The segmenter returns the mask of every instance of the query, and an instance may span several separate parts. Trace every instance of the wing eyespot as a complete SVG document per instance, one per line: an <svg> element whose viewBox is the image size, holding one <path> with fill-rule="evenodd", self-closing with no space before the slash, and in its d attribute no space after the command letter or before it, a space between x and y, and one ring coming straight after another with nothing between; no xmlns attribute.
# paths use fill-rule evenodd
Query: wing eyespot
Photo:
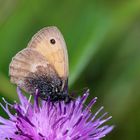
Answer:
<svg viewBox="0 0 140 140"><path fill-rule="evenodd" d="M50 43L54 45L56 42L56 40L52 38L51 40L50 38Z"/></svg>

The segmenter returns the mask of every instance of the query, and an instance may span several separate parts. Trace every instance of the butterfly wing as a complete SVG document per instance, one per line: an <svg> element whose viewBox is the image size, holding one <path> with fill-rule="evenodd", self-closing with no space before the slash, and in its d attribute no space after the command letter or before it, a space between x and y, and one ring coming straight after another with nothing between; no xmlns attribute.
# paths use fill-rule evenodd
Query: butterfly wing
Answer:
<svg viewBox="0 0 140 140"><path fill-rule="evenodd" d="M67 81L68 75L68 56L65 42L63 37L60 31L55 27L47 27L40 30L40 31L35 34L31 40L28 45L28 48L32 48L44 56L48 61L54 68L59 76L60 77L66 81ZM50 42L53 41L55 42Z"/></svg>
<svg viewBox="0 0 140 140"><path fill-rule="evenodd" d="M40 55L40 53L30 48L26 48L15 55L12 60L9 67L9 74L11 78L11 82L18 85L19 87L23 89L27 92L32 93L34 93L38 85L37 81L35 80L39 80L40 77L45 78L45 76L48 80L51 78L58 79L58 77L56 73L52 67L48 62L44 56Z"/></svg>
<svg viewBox="0 0 140 140"><path fill-rule="evenodd" d="M46 91L46 87L48 93L49 89L52 85L56 87L58 91L60 86L61 88L60 92L61 91L67 90L68 68L68 58L66 46L65 42L62 35L59 30L55 27L47 27L49 28L44 28L34 35L30 42L29 43L26 49L23 50L16 54L16 55L12 60L9 69L9 73L11 78L11 82L16 84L27 92L32 93L34 93L37 88L43 90L42 92Z"/></svg>

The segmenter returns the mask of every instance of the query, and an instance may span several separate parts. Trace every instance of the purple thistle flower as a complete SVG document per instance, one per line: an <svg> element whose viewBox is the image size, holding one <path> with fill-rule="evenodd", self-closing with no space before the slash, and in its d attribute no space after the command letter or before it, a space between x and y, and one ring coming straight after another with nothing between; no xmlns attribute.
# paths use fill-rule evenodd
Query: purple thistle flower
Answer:
<svg viewBox="0 0 140 140"><path fill-rule="evenodd" d="M99 140L105 136L107 134L113 129L113 126L109 126L107 125L103 126L101 125L111 119L111 117L105 117L108 113L104 113L101 117L97 118L96 117L103 108L102 106L93 116L90 110L94 103L96 102L97 98L95 98L90 102L88 106L84 107L84 104L89 94L88 91L81 97L77 98L78 99L71 101L68 105L63 102L59 102L54 104L49 101L45 101L41 100L39 104L38 101L38 97L36 94L33 105L24 95L23 95L19 89L20 88L17 88L17 92L20 100L20 104L16 103L13 105L10 104L5 101L6 105L5 107L1 104L2 107L9 117L9 119L6 119L2 117L0 117L0 139L5 140L3 139L12 140ZM9 111L9 107L16 111L14 115Z"/></svg>

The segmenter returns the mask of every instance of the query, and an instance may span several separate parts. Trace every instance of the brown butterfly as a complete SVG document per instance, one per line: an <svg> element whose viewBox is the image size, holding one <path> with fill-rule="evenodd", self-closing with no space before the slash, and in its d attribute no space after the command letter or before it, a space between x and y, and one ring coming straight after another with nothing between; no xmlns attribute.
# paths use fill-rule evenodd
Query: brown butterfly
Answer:
<svg viewBox="0 0 140 140"><path fill-rule="evenodd" d="M34 94L37 89L40 97L45 100L49 100L54 102L56 101L63 100L67 102L71 99L70 98L68 94L68 57L66 45L63 37L61 33L57 27L45 27L35 34L32 38L27 47L19 52L13 57L9 67L9 74L12 82L25 91L31 94Z"/></svg>

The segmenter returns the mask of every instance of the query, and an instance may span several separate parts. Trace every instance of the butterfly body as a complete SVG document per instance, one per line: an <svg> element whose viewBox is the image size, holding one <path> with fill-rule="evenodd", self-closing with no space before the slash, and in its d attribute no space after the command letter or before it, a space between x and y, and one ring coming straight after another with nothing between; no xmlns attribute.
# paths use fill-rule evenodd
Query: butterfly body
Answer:
<svg viewBox="0 0 140 140"><path fill-rule="evenodd" d="M55 27L46 27L48 28L44 28L34 35L27 47L15 55L12 60L9 67L9 74L11 78L11 82L15 84L27 92L31 94L34 94L37 88L39 95L42 99L46 100L48 99L55 102L56 101L62 100L67 101L70 99L68 94L68 90L67 86L68 82L68 58L66 46L65 42L62 35L59 30Z"/></svg>

